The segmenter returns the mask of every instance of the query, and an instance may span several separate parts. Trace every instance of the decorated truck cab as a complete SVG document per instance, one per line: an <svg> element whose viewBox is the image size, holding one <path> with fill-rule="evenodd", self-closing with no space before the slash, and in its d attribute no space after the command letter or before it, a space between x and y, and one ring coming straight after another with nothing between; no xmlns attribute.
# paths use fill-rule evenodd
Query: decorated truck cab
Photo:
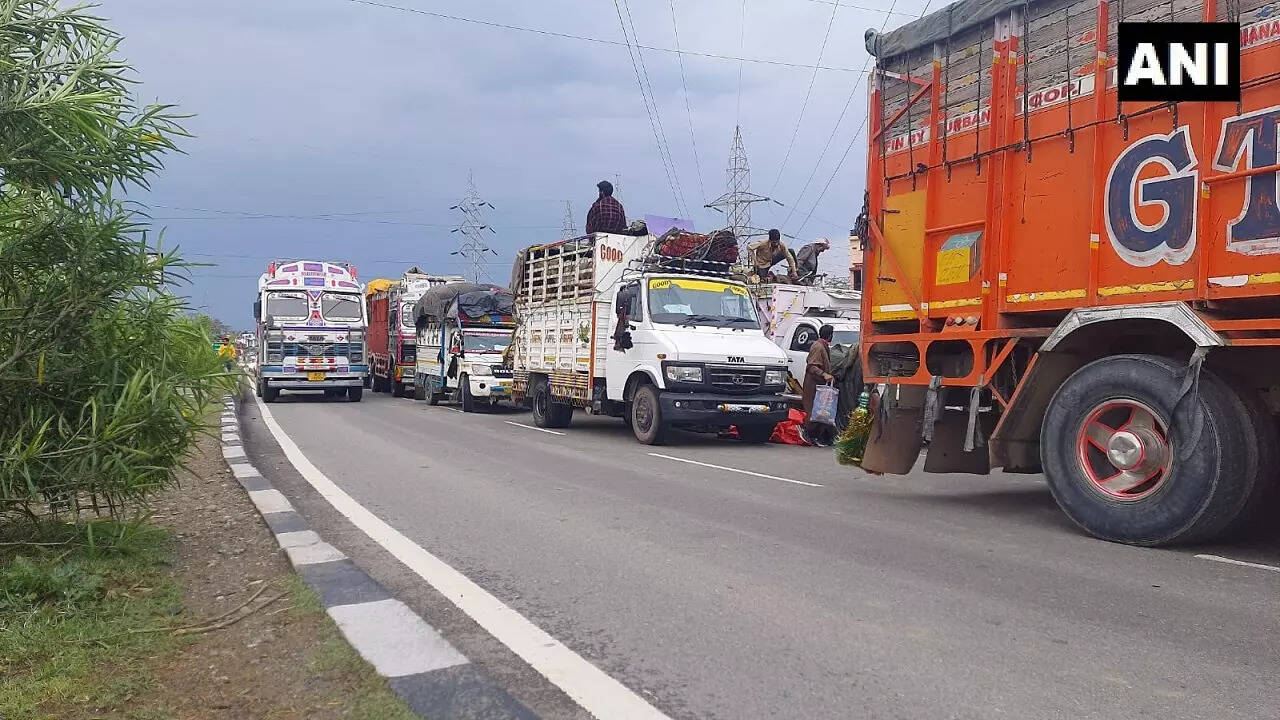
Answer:
<svg viewBox="0 0 1280 720"><path fill-rule="evenodd" d="M515 327L512 295L507 289L483 284L457 282L434 287L423 294L413 308L417 333L417 353L414 397L434 405L444 399L455 399L464 412L472 412L478 407L489 406L512 398L512 374L503 361Z"/></svg>
<svg viewBox="0 0 1280 720"><path fill-rule="evenodd" d="M270 264L258 282L258 297L254 304L257 335L255 382L257 394L267 402L275 402L282 390L319 390L331 397L346 395L354 403L361 399L364 379L368 372L366 340L367 319L365 314L362 285L357 281L355 269L345 263L318 261L277 261Z"/></svg>

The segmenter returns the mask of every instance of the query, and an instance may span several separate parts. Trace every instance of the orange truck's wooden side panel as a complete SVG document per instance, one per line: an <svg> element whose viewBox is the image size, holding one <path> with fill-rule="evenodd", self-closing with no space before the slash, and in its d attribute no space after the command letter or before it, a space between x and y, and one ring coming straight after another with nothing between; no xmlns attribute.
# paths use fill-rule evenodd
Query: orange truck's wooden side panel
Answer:
<svg viewBox="0 0 1280 720"><path fill-rule="evenodd" d="M1102 1L1086 13L1068 7L1073 53L1067 81L1023 88L1020 10L995 19L978 45L978 72L965 77L967 84L980 83L974 103L948 107L945 130L927 121L944 117L942 92L927 92L903 118L884 130L894 111L885 104L898 80L882 75L873 83L871 125L874 136L868 154L871 231L863 306L864 342L892 337L917 339L946 332L946 318L977 317L983 338L1008 337L1041 321L1052 327L1063 312L1078 307L1183 300L1224 300L1280 294L1280 215L1276 169L1280 114L1280 2L1250 1L1248 17L1242 17L1242 103L1127 104L1117 108L1112 40L1099 42L1116 24L1117 3ZM1208 1L1181 12L1204 12L1204 19L1230 20L1228 3ZM1034 64L1046 43L1032 31L1029 45ZM931 53L959 65L955 50L935 45ZM933 82L944 83L946 67L935 59ZM882 69L893 68L894 58L881 58ZM951 92L966 86L949 77ZM1021 109L1025 101L1033 109L1025 118Z"/></svg>

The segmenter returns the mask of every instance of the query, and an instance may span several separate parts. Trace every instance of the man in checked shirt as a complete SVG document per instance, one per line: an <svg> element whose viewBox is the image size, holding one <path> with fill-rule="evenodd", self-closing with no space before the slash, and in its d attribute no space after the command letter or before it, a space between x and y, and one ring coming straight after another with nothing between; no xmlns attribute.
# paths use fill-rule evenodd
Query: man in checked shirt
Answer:
<svg viewBox="0 0 1280 720"><path fill-rule="evenodd" d="M624 208L618 200L613 197L613 185L607 181L601 181L597 186L599 190L599 197L589 210L587 215L585 231L588 235L596 232L621 233L627 230L627 224Z"/></svg>

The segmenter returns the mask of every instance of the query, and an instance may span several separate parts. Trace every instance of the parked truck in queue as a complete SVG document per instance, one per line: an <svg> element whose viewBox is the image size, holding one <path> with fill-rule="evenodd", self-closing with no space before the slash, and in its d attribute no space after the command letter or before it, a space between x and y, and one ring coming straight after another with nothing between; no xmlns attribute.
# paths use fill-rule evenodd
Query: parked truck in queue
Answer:
<svg viewBox="0 0 1280 720"><path fill-rule="evenodd" d="M275 402L282 390L319 390L332 397L344 395L354 402L360 401L367 371L366 324L362 287L356 278L356 270L346 263L323 261L274 261L259 279L254 311L257 326L255 382L257 394L267 402Z"/></svg>
<svg viewBox="0 0 1280 720"><path fill-rule="evenodd" d="M1276 414L1280 397L1280 215L1277 211L1280 35L1273 32L1276 1L1119 3L1105 0L964 1L883 35L868 32L867 47L877 57L871 92L865 241L862 350L866 379L883 389L862 467L875 472L906 473L927 443L927 472L1043 472L1056 503L1081 529L1108 540L1145 546L1206 541L1276 514L1277 464ZM1242 88L1239 102L1119 103L1116 84L1117 22L1240 22Z"/></svg>
<svg viewBox="0 0 1280 720"><path fill-rule="evenodd" d="M764 334L787 354L789 375L793 390L798 390L803 381L809 350L818 337L821 326L830 325L833 329L832 345L857 346L861 330L859 322L860 293L846 288L829 288L778 283L772 283L751 287Z"/></svg>
<svg viewBox="0 0 1280 720"><path fill-rule="evenodd" d="M415 369L414 397L434 405L444 400L454 400L465 413L512 399L512 373L505 363L505 354L511 342L515 326L512 297L509 290L495 286L460 281L434 287L423 294L414 307L418 353Z"/></svg>
<svg viewBox="0 0 1280 720"><path fill-rule="evenodd" d="M511 353L515 395L532 406L534 423L544 429L569 426L574 408L624 419L642 444L662 444L672 428L719 432L735 426L740 440L753 443L767 442L775 424L787 417L787 402L778 394L785 389L787 357L763 335L750 293L744 284L704 269L698 264L654 255L654 237L601 233L528 248L519 254L513 276L518 324Z"/></svg>
<svg viewBox="0 0 1280 720"><path fill-rule="evenodd" d="M428 289L447 283L464 281L461 276L431 275L415 267L406 271L398 281L379 279L369 283L366 301L369 320L369 360L370 370L367 386L375 392L388 392L397 397L412 395L415 386L417 338L414 322L413 307Z"/></svg>

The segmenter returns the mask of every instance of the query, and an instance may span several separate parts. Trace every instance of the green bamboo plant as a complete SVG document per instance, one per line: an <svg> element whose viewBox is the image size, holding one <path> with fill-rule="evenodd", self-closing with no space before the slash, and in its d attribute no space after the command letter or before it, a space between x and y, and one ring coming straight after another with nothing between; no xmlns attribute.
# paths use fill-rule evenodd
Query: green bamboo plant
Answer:
<svg viewBox="0 0 1280 720"><path fill-rule="evenodd" d="M65 514L79 519L86 513L120 516L135 513L155 491L172 484L184 458L206 426L209 404L232 387L210 346L210 323L190 316L183 300L168 291L171 284L183 280L185 264L173 253L156 253L145 215L115 198L125 190L145 187L184 132L171 106L138 106L131 93L131 70L118 56L119 37L85 6L62 7L57 0L0 0L0 521Z"/></svg>

